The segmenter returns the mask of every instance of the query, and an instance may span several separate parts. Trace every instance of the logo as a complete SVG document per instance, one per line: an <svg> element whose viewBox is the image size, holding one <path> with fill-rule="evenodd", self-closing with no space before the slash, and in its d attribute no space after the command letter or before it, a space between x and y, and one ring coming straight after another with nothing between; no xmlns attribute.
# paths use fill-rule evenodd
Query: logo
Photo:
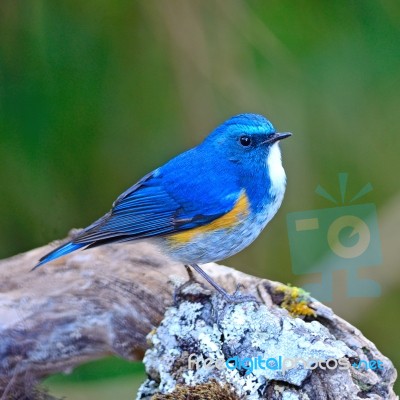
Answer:
<svg viewBox="0 0 400 400"><path fill-rule="evenodd" d="M317 368L324 370L329 369L329 370L338 369L343 370L353 368L361 370L383 370L383 362L380 360L359 360L351 364L347 358L343 357L338 359L332 358L327 359L303 358L289 358L281 356L265 358L260 355L256 357L245 357L243 358L236 356L227 359L223 358L204 358L202 355L190 354L188 358L188 370L195 370L206 369L210 370L214 369L223 370L223 369L244 371L246 376L257 370L270 370L286 372L293 369L308 369L313 370Z"/></svg>
<svg viewBox="0 0 400 400"><path fill-rule="evenodd" d="M382 261L381 246L375 205L371 203L365 204L352 204L372 190L372 186L369 182L347 202L346 197L348 173L339 173L339 186L341 198L341 204L321 186L316 187L316 193L338 206L330 208L292 213L287 214L287 224L293 273L300 275L315 273L322 273L322 284L312 284L304 285L304 289L308 291L315 297L322 301L333 301L333 270L347 270L347 296L352 297L378 297L381 292L380 285L372 280L358 278L357 273L359 268L379 265Z"/></svg>

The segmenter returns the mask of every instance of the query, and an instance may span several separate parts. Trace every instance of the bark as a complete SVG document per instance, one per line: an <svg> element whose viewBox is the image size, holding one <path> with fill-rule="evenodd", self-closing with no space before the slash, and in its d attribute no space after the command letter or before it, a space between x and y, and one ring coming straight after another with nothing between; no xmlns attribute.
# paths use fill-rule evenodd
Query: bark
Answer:
<svg viewBox="0 0 400 400"><path fill-rule="evenodd" d="M251 276L217 264L205 265L204 269L227 290L233 292L239 282L243 287L242 292L253 295L259 302L228 304L205 285L190 281L184 267L165 258L151 244L142 243L110 245L69 255L30 272L39 258L60 243L55 243L0 261L0 399L46 398L45 394L37 390L37 383L46 376L62 371L68 371L82 363L112 354L131 360L141 360L146 350L145 364L150 377L142 386L137 398L172 399L242 398L257 399L360 399L364 398L397 399L392 389L396 374L394 367L361 332L337 316L328 308L295 288ZM361 369L351 365L347 370L323 369L324 364L313 370L296 366L286 371L259 369L247 374L245 369L208 368L189 369L187 358L191 354L215 360L238 356L242 357L273 356L316 358L326 360L343 358L355 365L360 361L381 360L382 369Z"/></svg>

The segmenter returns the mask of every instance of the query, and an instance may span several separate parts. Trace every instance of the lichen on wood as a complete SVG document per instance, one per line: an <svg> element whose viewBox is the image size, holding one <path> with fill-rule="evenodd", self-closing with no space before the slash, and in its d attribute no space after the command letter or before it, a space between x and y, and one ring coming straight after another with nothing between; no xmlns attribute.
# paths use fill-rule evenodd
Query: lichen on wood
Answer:
<svg viewBox="0 0 400 400"><path fill-rule="evenodd" d="M77 252L50 263L33 272L29 272L40 257L60 243L55 243L0 261L0 399L44 399L50 397L38 389L41 380L54 373L71 371L77 365L112 354L130 360L141 360L146 350L145 364L150 378L142 387L139 398L152 395L167 399L173 393L187 394L184 400L198 399L197 395L216 386L234 399L246 397L290 400L297 399L356 399L361 398L396 399L393 389L396 372L393 366L361 332L337 316L328 308L311 298L279 283L254 277L217 264L202 266L210 276L231 293L240 282L245 293L255 296L260 303L227 304L203 285L189 281L184 267L167 259L148 243L103 246L89 251ZM219 357L223 360L233 356L288 355L327 357L344 357L352 361L382 360L384 368L377 371L352 368L348 370L298 369L284 373L277 371L254 371L246 376L245 371L222 369L204 372L190 370L184 358L192 353Z"/></svg>
<svg viewBox="0 0 400 400"><path fill-rule="evenodd" d="M396 398L390 392L390 385L382 386L380 376L382 370L394 372L391 362L378 353L372 343L368 343L368 353L365 348L366 343L358 331L348 332L348 326L335 316L332 311L317 302L311 304L315 309L313 314L300 318L295 318L285 309L278 306L269 307L255 302L246 302L238 304L227 304L224 299L193 284L181 291L176 304L168 309L160 326L148 337L152 345L145 355L144 362L149 377L138 393L137 400L149 400L161 395L179 392L180 387L191 386L204 390L203 385L212 380L229 385L228 394L232 388L238 397L249 400L264 399L317 399L324 398L320 391L323 386L329 399L363 399L371 395L376 399ZM355 365L361 360L381 357L382 369L376 371L357 369ZM270 291L281 292L282 286L272 283L268 286ZM334 322L336 329L329 331ZM330 323L320 322L319 318Z"/></svg>

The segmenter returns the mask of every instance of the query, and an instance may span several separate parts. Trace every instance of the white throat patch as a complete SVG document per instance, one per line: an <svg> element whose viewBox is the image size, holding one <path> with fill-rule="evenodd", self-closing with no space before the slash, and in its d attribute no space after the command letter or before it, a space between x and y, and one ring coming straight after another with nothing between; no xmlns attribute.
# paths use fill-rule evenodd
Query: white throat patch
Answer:
<svg viewBox="0 0 400 400"><path fill-rule="evenodd" d="M274 143L271 147L266 161L267 167L268 168L271 185L270 192L271 195L279 197L283 196L285 190L286 182L286 177L285 172L282 165L280 148L278 143Z"/></svg>

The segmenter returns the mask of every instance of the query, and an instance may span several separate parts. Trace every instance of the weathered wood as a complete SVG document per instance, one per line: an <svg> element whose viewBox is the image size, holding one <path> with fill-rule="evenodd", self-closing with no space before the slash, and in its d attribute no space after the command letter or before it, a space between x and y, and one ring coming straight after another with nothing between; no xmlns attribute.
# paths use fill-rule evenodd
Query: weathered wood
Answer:
<svg viewBox="0 0 400 400"><path fill-rule="evenodd" d="M25 393L27 397L40 379L56 372L67 371L84 362L113 354L132 360L141 360L148 346L145 336L160 324L168 307L174 305L174 290L187 281L189 277L184 267L167 259L148 243L139 243L105 246L72 254L48 264L32 272L30 270L39 258L59 243L52 244L0 261L0 391L2 399L15 398L24 398L20 393ZM369 390L380 398L395 399L392 387L396 373L390 361L378 352L373 344L363 337L359 331L332 313L330 309L315 301L306 305L315 310L315 317L310 315L306 320L314 320L325 326L334 337L343 341L361 356L382 359L385 364L384 373L368 377ZM245 287L245 291L254 295L266 305L265 309L279 314L280 319L290 321L294 319L281 305L295 312L300 309L290 305L283 285L247 275L217 264L209 264L204 268L212 277L229 291L233 292L239 282ZM209 298L208 292L201 289L201 304L208 303L210 307L218 307L220 316L224 306ZM333 380L329 380L331 387L315 373L307 384L324 386L325 390L331 390ZM363 374L354 374L354 380L364 382ZM175 307L179 307L181 295L177 295ZM189 292L190 297L197 301L196 293ZM215 322L211 317L205 323L210 324Z"/></svg>
<svg viewBox="0 0 400 400"><path fill-rule="evenodd" d="M263 280L257 287L267 293L267 305L250 302L228 305L221 297L209 294L196 284L188 285L177 298L176 304L168 310L161 324L148 338L152 346L146 353L144 361L149 379L139 389L138 400L195 399L205 399L203 393L207 390L209 399L222 399L327 400L396 399L392 386L396 377L396 372L391 362L378 351L375 346L362 335L360 331L335 315L330 309L311 299L296 288L291 288L278 283ZM213 380L225 385L223 389L210 385ZM230 369L226 364L227 360L231 362Z"/></svg>

